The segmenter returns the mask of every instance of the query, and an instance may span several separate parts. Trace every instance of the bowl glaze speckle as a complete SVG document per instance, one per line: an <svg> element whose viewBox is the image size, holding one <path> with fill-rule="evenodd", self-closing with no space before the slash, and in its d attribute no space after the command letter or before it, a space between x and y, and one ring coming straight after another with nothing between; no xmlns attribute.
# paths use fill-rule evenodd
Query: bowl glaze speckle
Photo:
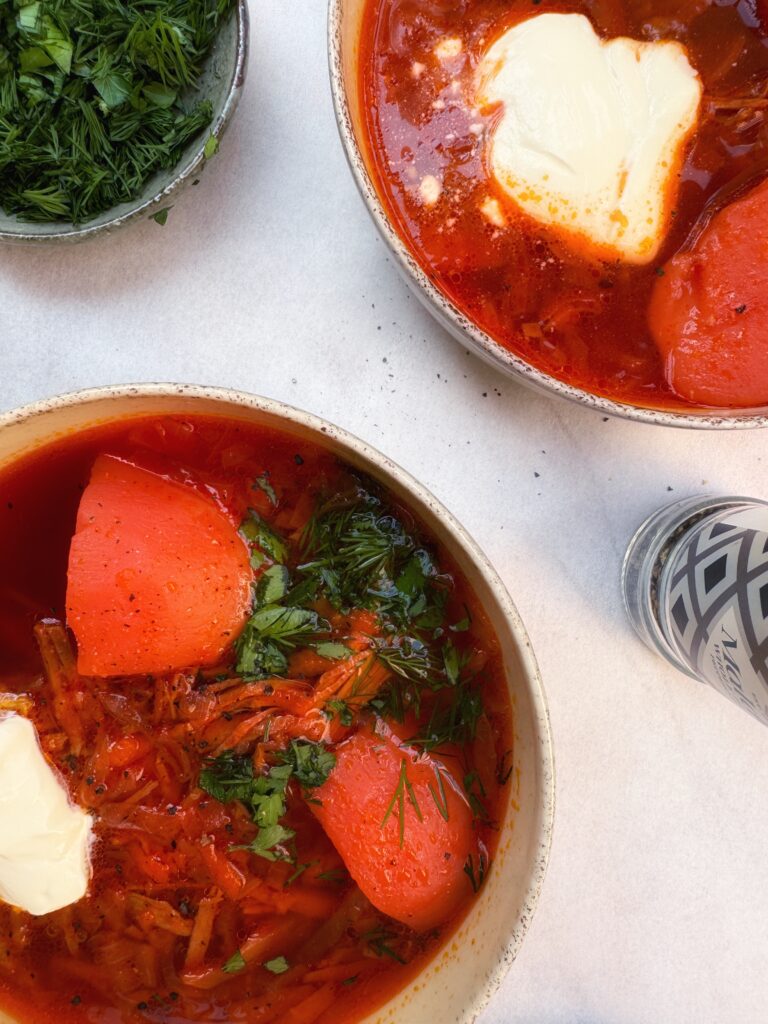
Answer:
<svg viewBox="0 0 768 1024"><path fill-rule="evenodd" d="M213 107L213 116L210 126L188 144L176 166L169 170L159 170L148 180L141 194L133 201L121 204L78 226L69 222L33 223L23 221L0 210L0 241L14 244L73 243L111 232L138 218L158 213L182 188L198 180L206 164L205 147L210 137L221 138L237 106L246 79L249 32L249 20L247 0L237 0L230 14L222 25L205 65L194 95L209 99Z"/></svg>

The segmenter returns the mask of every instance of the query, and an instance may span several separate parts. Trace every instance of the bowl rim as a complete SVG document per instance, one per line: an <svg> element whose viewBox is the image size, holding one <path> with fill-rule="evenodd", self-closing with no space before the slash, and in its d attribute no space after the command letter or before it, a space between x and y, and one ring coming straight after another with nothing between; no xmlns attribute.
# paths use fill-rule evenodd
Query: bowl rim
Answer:
<svg viewBox="0 0 768 1024"><path fill-rule="evenodd" d="M506 349L467 317L437 286L420 265L388 216L369 173L355 133L346 93L343 60L343 12L349 0L329 0L327 35L331 90L337 126L347 161L361 196L378 230L395 257L397 267L420 300L454 339L499 371L538 391L576 402L599 412L638 422L680 428L736 430L768 426L768 405L749 409L720 410L706 407L685 412L632 405L601 396L567 383L533 366L521 357Z"/></svg>
<svg viewBox="0 0 768 1024"><path fill-rule="evenodd" d="M370 466L386 482L391 481L429 510L478 571L508 625L517 648L524 685L531 703L531 717L533 722L532 755L536 765L536 798L539 804L535 817L537 834L531 836L530 853L525 866L525 881L520 900L521 910L516 920L510 921L508 936L471 1003L461 1009L457 1024L471 1024L487 1005L501 984L524 939L539 901L551 851L556 797L554 751L548 703L538 665L527 630L503 581L482 550L460 522L429 489L389 457L348 430L314 414L277 400L230 388L166 382L119 384L87 388L33 401L0 414L0 432L28 421L72 407L133 398L199 399L228 404L273 416L307 430L322 444L332 442ZM36 444L15 456L21 459L41 446ZM130 418L130 411L115 412L115 419ZM64 436L70 431L54 431L50 439Z"/></svg>
<svg viewBox="0 0 768 1024"><path fill-rule="evenodd" d="M206 163L205 149L211 136L220 141L238 105L247 74L250 24L248 0L236 0L233 10L236 21L236 51L234 65L230 76L225 99L220 111L210 126L208 133L202 135L194 151L169 182L153 195L125 212L115 213L106 220L96 225L87 223L79 227L63 221L61 227L45 233L39 233L30 222L16 221L19 230L0 228L0 243L20 245L44 245L48 243L75 243L112 231L149 213L153 208L161 206L174 194L193 179Z"/></svg>

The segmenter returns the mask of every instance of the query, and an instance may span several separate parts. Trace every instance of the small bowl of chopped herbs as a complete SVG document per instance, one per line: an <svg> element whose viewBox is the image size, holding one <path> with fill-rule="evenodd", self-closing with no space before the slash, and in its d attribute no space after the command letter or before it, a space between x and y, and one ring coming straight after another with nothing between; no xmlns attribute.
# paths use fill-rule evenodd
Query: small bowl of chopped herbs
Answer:
<svg viewBox="0 0 768 1024"><path fill-rule="evenodd" d="M0 0L0 240L9 242L78 241L145 215L164 223L172 195L183 185L196 182L207 160L218 152L219 140L236 107L245 79L248 42L247 0L23 0Z"/></svg>

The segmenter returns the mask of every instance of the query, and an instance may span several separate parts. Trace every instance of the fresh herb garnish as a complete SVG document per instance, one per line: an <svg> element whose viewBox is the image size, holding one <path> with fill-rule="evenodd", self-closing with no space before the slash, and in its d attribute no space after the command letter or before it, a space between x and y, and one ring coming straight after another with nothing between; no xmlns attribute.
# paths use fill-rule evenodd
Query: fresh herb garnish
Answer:
<svg viewBox="0 0 768 1024"><path fill-rule="evenodd" d="M468 876L474 893L478 892L484 881L487 873L487 864L485 856L481 853L478 858L477 870L475 869L474 858L470 853L462 871Z"/></svg>
<svg viewBox="0 0 768 1024"><path fill-rule="evenodd" d="M238 673L252 678L266 678L276 675L284 675L287 671L287 652L307 643L329 631L329 625L313 610L272 604L268 604L257 609L247 623L236 644Z"/></svg>
<svg viewBox="0 0 768 1024"><path fill-rule="evenodd" d="M304 530L301 543L304 559L297 569L300 574L311 579L333 605L342 610L363 607L373 609L399 625L417 623L430 610L438 609L441 618L448 579L439 575L430 555L422 548L400 519L391 514L377 497L360 488L348 495L338 496L320 507Z"/></svg>
<svg viewBox="0 0 768 1024"><path fill-rule="evenodd" d="M290 966L287 960L284 956L280 956L263 963L263 967L268 971L276 975L282 974L289 970Z"/></svg>
<svg viewBox="0 0 768 1024"><path fill-rule="evenodd" d="M269 472L265 471L257 478L253 486L255 490L261 490L267 497L273 507L276 507L278 503L277 495L270 481Z"/></svg>
<svg viewBox="0 0 768 1024"><path fill-rule="evenodd" d="M407 963L407 961L397 953L390 943L399 936L395 933L387 930L381 926L363 935L363 936L374 953L379 956L386 956L401 964Z"/></svg>
<svg viewBox="0 0 768 1024"><path fill-rule="evenodd" d="M325 706L325 711L329 717L337 716L339 721L342 726L348 727L352 725L354 718L352 710L346 701L338 699L328 700Z"/></svg>
<svg viewBox="0 0 768 1024"><path fill-rule="evenodd" d="M289 749L281 754L285 763L290 765L294 776L304 788L314 788L320 786L325 782L336 763L336 756L320 744L307 741L301 741L293 740Z"/></svg>
<svg viewBox="0 0 768 1024"><path fill-rule="evenodd" d="M514 770L514 766L513 749L507 749L501 756L498 763L496 775L497 781L501 787L507 784ZM509 764L507 768L507 759L509 759Z"/></svg>
<svg viewBox="0 0 768 1024"><path fill-rule="evenodd" d="M405 818L405 801L407 796L413 807L419 821L424 819L412 785L407 775L407 763L404 757L401 762L401 768L397 785L380 826L383 830L396 805L398 812L398 827L399 845L402 849L404 842Z"/></svg>
<svg viewBox="0 0 768 1024"><path fill-rule="evenodd" d="M0 5L0 208L25 220L84 222L119 204L137 198L154 172L176 166L187 144L212 121L212 107L209 101L196 101L193 94L204 62L232 0L133 0L128 5L115 0L4 0Z"/></svg>
<svg viewBox="0 0 768 1024"><path fill-rule="evenodd" d="M352 655L351 649L344 644L339 642L327 641L317 645L315 649L318 655L331 660L342 660Z"/></svg>
<svg viewBox="0 0 768 1024"><path fill-rule="evenodd" d="M248 516L240 526L240 532L249 543L255 545L273 562L283 564L288 560L288 546L286 541L263 519L254 510L250 510Z"/></svg>
<svg viewBox="0 0 768 1024"><path fill-rule="evenodd" d="M331 870L317 874L316 879L326 881L337 884L342 884L348 880L349 876L345 870L341 869L331 869Z"/></svg>
<svg viewBox="0 0 768 1024"><path fill-rule="evenodd" d="M483 713L483 705L478 687L473 680L461 681L455 686L441 691L434 697L429 718L413 741L425 750L436 750L446 746L458 745L462 746L470 742L475 738L478 720Z"/></svg>
<svg viewBox="0 0 768 1024"><path fill-rule="evenodd" d="M314 610L285 603L290 587L290 573L285 563L288 557L288 544L260 517L253 510L241 525L241 533L252 546L251 564L256 568L261 568L267 559L275 563L263 571L256 584L254 596L255 610L235 644L238 659L236 669L242 675L253 678L266 678L287 673L287 654L295 648L317 640L329 632L330 627Z"/></svg>
<svg viewBox="0 0 768 1024"><path fill-rule="evenodd" d="M225 803L238 800L249 805L255 782L252 760L246 756L237 755L231 751L226 751L216 757L207 759L199 777L199 787L220 802Z"/></svg>
<svg viewBox="0 0 768 1024"><path fill-rule="evenodd" d="M449 811L447 797L440 767L436 764L434 768L437 784L437 789L430 783L428 788L432 796L438 811L446 822L449 820Z"/></svg>
<svg viewBox="0 0 768 1024"><path fill-rule="evenodd" d="M252 842L242 847L257 855L269 860L290 859L284 848L284 844L293 837L293 832L279 824L279 820L286 812L285 793L292 768L288 765L272 766L266 775L255 776L250 758L227 751L207 761L200 774L199 786L220 802L241 801L249 810L258 831Z"/></svg>
<svg viewBox="0 0 768 1024"><path fill-rule="evenodd" d="M280 602L287 592L290 579L288 570L284 565L276 564L269 568L260 576L256 585L256 600L257 606L263 606Z"/></svg>
<svg viewBox="0 0 768 1024"><path fill-rule="evenodd" d="M280 819L286 814L286 792L289 780L294 776L302 786L309 788L321 785L335 765L335 756L320 744L304 741L293 741L289 749L281 754L283 763L271 766L264 775L255 775L251 758L228 751L206 761L199 778L199 787L221 802L239 801L247 807L258 830L251 842L232 849L244 849L267 860L294 860L285 847L294 836L294 832L281 824Z"/></svg>
<svg viewBox="0 0 768 1024"><path fill-rule="evenodd" d="M463 784L472 813L474 817L485 822L489 821L489 814L485 802L487 795L485 788L479 775L475 770L464 775Z"/></svg>
<svg viewBox="0 0 768 1024"><path fill-rule="evenodd" d="M246 962L239 948L222 966L222 970L227 973L236 973L242 970L246 967Z"/></svg>
<svg viewBox="0 0 768 1024"><path fill-rule="evenodd" d="M294 883L305 871L312 867L317 865L320 861L312 861L307 863L299 864L296 869L288 878L284 884L285 889Z"/></svg>
<svg viewBox="0 0 768 1024"><path fill-rule="evenodd" d="M257 834L250 843L231 847L231 849L244 849L258 856L271 861L280 860L293 860L281 848L295 835L294 831L286 828L278 823L261 825Z"/></svg>
<svg viewBox="0 0 768 1024"><path fill-rule="evenodd" d="M161 226L165 226L172 206L167 206L152 214L151 219Z"/></svg>

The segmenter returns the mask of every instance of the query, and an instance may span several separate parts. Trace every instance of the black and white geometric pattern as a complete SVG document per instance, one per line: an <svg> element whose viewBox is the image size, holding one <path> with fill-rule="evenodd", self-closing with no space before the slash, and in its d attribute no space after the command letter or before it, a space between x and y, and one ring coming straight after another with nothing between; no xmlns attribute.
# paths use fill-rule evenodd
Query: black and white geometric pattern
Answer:
<svg viewBox="0 0 768 1024"><path fill-rule="evenodd" d="M738 662L733 674L748 673L747 690L755 696L743 698L738 680L739 694L728 694L754 705L751 710L761 718L768 713L768 531L740 526L738 514L729 521L706 519L692 528L674 557L663 603L668 613L665 632L683 659L695 673L716 685L707 661L711 638L722 630L729 637L722 624L728 621L739 641Z"/></svg>

